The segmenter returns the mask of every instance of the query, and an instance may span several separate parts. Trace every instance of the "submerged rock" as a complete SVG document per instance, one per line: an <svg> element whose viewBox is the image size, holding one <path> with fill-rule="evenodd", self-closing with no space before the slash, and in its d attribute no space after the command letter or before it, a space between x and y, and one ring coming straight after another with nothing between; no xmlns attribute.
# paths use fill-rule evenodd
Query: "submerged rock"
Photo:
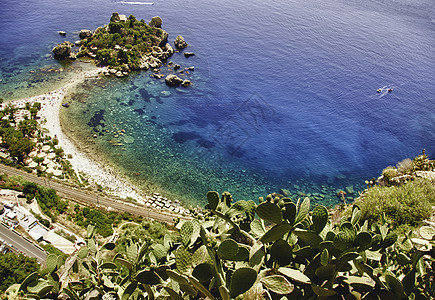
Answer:
<svg viewBox="0 0 435 300"><path fill-rule="evenodd" d="M127 135L126 134L123 138L125 143L130 144L134 143L135 140L134 137Z"/></svg>
<svg viewBox="0 0 435 300"><path fill-rule="evenodd" d="M171 95L170 91L161 91L161 93L160 93L162 97L169 97Z"/></svg>
<svg viewBox="0 0 435 300"><path fill-rule="evenodd" d="M58 34L62 36L66 36L67 33L64 31L58 31Z"/></svg>
<svg viewBox="0 0 435 300"><path fill-rule="evenodd" d="M185 41L183 37L180 35L178 35L175 40L174 43L175 46L180 49L186 48L188 45Z"/></svg>
<svg viewBox="0 0 435 300"><path fill-rule="evenodd" d="M184 55L186 57L195 56L195 53L191 52L185 52Z"/></svg>

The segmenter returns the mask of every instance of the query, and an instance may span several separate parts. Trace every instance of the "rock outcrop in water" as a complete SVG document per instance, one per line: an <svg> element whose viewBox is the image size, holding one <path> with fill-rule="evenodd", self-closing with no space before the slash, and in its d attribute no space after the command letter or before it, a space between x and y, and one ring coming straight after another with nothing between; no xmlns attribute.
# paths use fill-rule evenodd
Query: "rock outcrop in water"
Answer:
<svg viewBox="0 0 435 300"><path fill-rule="evenodd" d="M172 86L178 86L183 83L183 79L179 78L177 75L171 74L169 75L167 75L165 79L166 84Z"/></svg>
<svg viewBox="0 0 435 300"><path fill-rule="evenodd" d="M186 48L188 46L187 42L185 42L184 38L180 35L178 35L175 40L174 43L175 46L180 49Z"/></svg>
<svg viewBox="0 0 435 300"><path fill-rule="evenodd" d="M79 34L80 39L84 39L92 36L92 31L85 29L84 29L80 31Z"/></svg>
<svg viewBox="0 0 435 300"><path fill-rule="evenodd" d="M148 26L144 20L137 20L132 14L127 18L126 16L113 13L109 24L103 27L99 27L93 32L90 30L84 29L80 31L79 36L81 40L75 45L80 48L71 53L71 45L63 43L54 48L53 52L57 58L71 58L87 56L96 60L98 65L102 66L106 66L111 69L124 72L133 70L153 68L161 66L164 61L174 53L174 49L167 43L168 33L161 29L162 21L161 17L153 17Z"/></svg>
<svg viewBox="0 0 435 300"><path fill-rule="evenodd" d="M61 59L67 58L72 59L83 57L89 57L95 60L98 66L106 67L103 74L110 76L125 77L133 70L142 70L155 69L160 67L176 52L172 46L168 43L168 33L161 28L163 22L161 18L157 16L152 18L148 25L144 20L137 20L132 14L128 18L124 15L121 15L115 12L111 16L109 24L98 28L94 31L86 29L82 29L79 33L80 40L76 40L74 44L69 42L65 42L56 46L53 50L55 57ZM166 77L166 83L171 86L181 86L186 87L191 85L191 81L182 79L173 74ZM176 48L184 48L188 46L183 37L179 34L174 43ZM184 74L184 70L178 70L182 67L176 63L172 70L169 66L168 71L177 71L177 74ZM159 79L168 74L153 74L152 77ZM193 56L194 52L186 52L185 57Z"/></svg>
<svg viewBox="0 0 435 300"><path fill-rule="evenodd" d="M162 24L162 19L158 16L154 16L156 17L153 17L149 23L149 26L159 28L161 28Z"/></svg>
<svg viewBox="0 0 435 300"><path fill-rule="evenodd" d="M65 41L63 43L59 44L51 50L56 58L60 58L61 59L70 57L71 53L71 48L73 45L71 42Z"/></svg>

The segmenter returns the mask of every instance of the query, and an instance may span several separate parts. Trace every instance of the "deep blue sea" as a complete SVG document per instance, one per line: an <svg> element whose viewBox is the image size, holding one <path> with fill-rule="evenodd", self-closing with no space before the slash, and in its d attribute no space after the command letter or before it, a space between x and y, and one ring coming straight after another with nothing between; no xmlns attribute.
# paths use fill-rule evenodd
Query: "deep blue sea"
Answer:
<svg viewBox="0 0 435 300"><path fill-rule="evenodd" d="M76 139L93 147L134 181L148 191L155 191L187 201L194 199L201 202L208 190L230 191L236 199L254 199L286 188L295 198L308 193L315 201L330 204L337 202L336 190L352 186L356 192L346 195L354 198L365 186L364 180L377 177L384 168L408 157L419 155L424 147L431 158L435 155L435 3L431 0L339 0L219 1L167 0L113 1L93 0L55 1L3 0L0 9L0 93L4 99L18 98L24 94L36 93L38 85L56 80L57 73L46 70L63 66L68 73L68 64L56 62L50 55L52 47L65 39L76 41L79 29L94 29L107 23L113 11L149 21L153 16L160 15L171 42L180 33L190 45L186 50L195 53L194 57L186 58L179 52L170 59L184 67L194 66L196 70L180 75L192 80L194 86L184 89L168 88L162 80L151 79L151 71L131 74L128 79L114 79L89 81L68 97L71 107L63 113ZM67 37L58 36L57 30L67 31ZM175 72L164 66L162 73Z"/></svg>

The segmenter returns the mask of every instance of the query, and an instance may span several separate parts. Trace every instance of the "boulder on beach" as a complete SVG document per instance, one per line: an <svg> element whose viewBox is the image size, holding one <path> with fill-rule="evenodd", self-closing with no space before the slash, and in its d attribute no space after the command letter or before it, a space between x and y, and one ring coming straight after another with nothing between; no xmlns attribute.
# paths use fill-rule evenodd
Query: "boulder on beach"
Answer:
<svg viewBox="0 0 435 300"><path fill-rule="evenodd" d="M71 52L72 43L67 41L62 42L64 43L59 44L51 50L56 58L66 58L70 56Z"/></svg>
<svg viewBox="0 0 435 300"><path fill-rule="evenodd" d="M183 79L179 78L177 75L171 74L169 75L167 75L165 79L166 84L172 86L177 86L183 83Z"/></svg>
<svg viewBox="0 0 435 300"><path fill-rule="evenodd" d="M174 43L175 46L180 49L186 48L188 45L185 41L183 37L180 35L178 35L175 40Z"/></svg>
<svg viewBox="0 0 435 300"><path fill-rule="evenodd" d="M92 31L86 29L82 29L81 31L80 29L79 35L80 39L84 39L88 37L92 36Z"/></svg>
<svg viewBox="0 0 435 300"><path fill-rule="evenodd" d="M149 26L152 27L161 28L162 24L162 19L158 16L154 16L156 17L153 17L149 23Z"/></svg>

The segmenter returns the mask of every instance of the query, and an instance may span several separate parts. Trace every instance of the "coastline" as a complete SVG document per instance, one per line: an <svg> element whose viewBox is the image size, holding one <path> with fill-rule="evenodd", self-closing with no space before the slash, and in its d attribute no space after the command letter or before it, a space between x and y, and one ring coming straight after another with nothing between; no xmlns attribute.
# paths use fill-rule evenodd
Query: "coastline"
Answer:
<svg viewBox="0 0 435 300"><path fill-rule="evenodd" d="M98 76L106 71L105 68L97 68L90 71L83 71L79 73L71 79L62 87L56 90L36 96L10 101L11 104L18 107L24 107L25 103L41 102L41 110L37 113L41 119L39 123L41 127L46 129L49 136L58 138L58 146L62 147L66 155L72 154L72 158L68 159L76 173L84 175L90 181L103 187L106 192L124 199L130 197L138 201L140 203L145 205L150 196L142 196L143 192L141 192L124 178L120 178L118 173L109 167L103 165L79 150L77 146L72 142L62 130L60 122L59 113L63 100L68 89L83 81L88 78L92 78Z"/></svg>

